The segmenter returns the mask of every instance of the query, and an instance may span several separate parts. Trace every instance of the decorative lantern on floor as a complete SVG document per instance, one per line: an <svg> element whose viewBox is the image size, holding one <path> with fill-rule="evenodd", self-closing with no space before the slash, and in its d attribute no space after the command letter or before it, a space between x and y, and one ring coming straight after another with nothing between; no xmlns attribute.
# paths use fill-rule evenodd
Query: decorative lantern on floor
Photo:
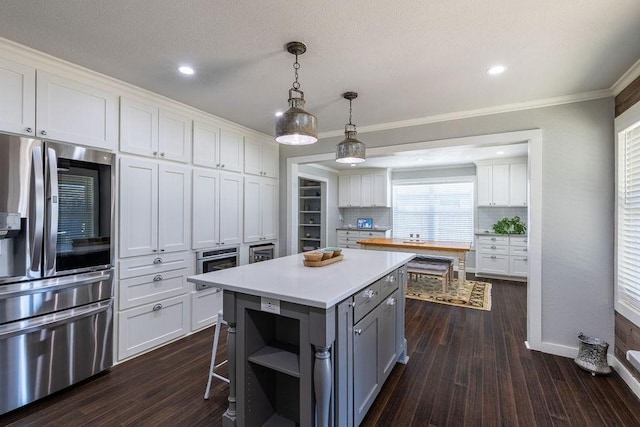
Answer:
<svg viewBox="0 0 640 427"><path fill-rule="evenodd" d="M577 356L575 359L575 363L581 368L590 372L594 376L597 374L604 375L609 374L611 370L607 362L607 352L609 344L597 338L585 336L581 331L578 336L579 344L579 351Z"/></svg>

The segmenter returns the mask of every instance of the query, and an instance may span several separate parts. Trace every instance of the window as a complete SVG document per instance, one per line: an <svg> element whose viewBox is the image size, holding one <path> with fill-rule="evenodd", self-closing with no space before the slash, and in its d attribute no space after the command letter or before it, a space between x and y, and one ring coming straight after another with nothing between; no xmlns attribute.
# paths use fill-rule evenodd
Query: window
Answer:
<svg viewBox="0 0 640 427"><path fill-rule="evenodd" d="M617 304L624 307L622 314L628 317L637 324L640 317L640 121L618 133L618 145L617 158L618 166L617 189L617 250L616 254L617 262L616 270L617 282Z"/></svg>
<svg viewBox="0 0 640 427"><path fill-rule="evenodd" d="M92 238L97 236L97 204L95 188L96 186L96 177L79 175L65 174L58 174L59 208L60 214L59 221L58 252L64 252L64 248L70 248L73 244L74 240Z"/></svg>
<svg viewBox="0 0 640 427"><path fill-rule="evenodd" d="M473 242L474 218L474 204L473 200L474 184L472 178L455 181L441 181L410 183L393 183L393 233L395 238L409 238L411 233L420 235L421 240L453 241L460 242Z"/></svg>

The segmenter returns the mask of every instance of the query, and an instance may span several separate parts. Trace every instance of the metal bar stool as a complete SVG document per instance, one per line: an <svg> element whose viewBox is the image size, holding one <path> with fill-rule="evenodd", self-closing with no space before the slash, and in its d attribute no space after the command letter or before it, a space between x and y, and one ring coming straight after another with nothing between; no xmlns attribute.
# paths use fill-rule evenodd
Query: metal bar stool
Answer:
<svg viewBox="0 0 640 427"><path fill-rule="evenodd" d="M210 367L208 381L204 397L204 399L208 399L209 397L212 380L214 377L229 384L229 379L215 372L215 368L216 369L223 365L227 363L226 359L216 365L215 362L218 344L221 326L221 324L227 325L227 322L223 318L223 309L218 312L217 322L215 328Z"/></svg>

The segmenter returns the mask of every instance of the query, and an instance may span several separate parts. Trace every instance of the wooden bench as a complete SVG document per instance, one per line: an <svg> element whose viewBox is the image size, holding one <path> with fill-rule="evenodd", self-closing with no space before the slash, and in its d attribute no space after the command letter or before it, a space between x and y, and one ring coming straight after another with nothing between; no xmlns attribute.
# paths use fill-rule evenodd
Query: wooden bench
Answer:
<svg viewBox="0 0 640 427"><path fill-rule="evenodd" d="M451 282L453 278L453 264L454 260L452 258L433 256L419 255L414 258L408 263L407 268L409 279L418 280L420 275L432 277L441 281L442 285L442 292L447 293Z"/></svg>

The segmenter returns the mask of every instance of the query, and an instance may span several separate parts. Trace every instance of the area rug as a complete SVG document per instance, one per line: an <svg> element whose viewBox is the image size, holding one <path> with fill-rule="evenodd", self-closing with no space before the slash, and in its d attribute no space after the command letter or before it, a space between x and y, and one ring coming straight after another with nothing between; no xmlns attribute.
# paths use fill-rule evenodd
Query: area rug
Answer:
<svg viewBox="0 0 640 427"><path fill-rule="evenodd" d="M422 275L416 279L410 278L407 284L406 297L409 298L450 305L490 311L491 309L491 283L468 280L458 289L457 279L455 279L447 293L442 292L441 280Z"/></svg>

